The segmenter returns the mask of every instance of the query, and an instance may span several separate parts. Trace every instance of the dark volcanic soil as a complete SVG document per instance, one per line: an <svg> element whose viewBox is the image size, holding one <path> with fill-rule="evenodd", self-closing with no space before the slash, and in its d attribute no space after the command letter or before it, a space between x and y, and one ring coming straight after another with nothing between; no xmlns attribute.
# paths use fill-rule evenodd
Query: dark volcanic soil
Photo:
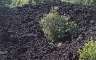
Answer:
<svg viewBox="0 0 96 60"><path fill-rule="evenodd" d="M96 32L96 7L92 6L84 6L68 4L56 3L49 3L45 4L41 4L33 6L34 5L26 5L22 7L13 8L12 10L7 10L6 13L2 11L0 11L0 60L78 60L79 56L78 52L77 54L78 49L82 47L86 40L87 39L91 37L93 37L95 40ZM69 19L72 19L77 22L79 26L79 30L80 30L76 38L72 38L70 43L66 42L62 42L64 43L59 47L54 46L49 44L47 41L46 37L45 37L43 32L40 27L39 22L41 16L42 18L43 14L47 14L53 6L57 6L59 7L58 12L62 15L66 15L72 17Z"/></svg>

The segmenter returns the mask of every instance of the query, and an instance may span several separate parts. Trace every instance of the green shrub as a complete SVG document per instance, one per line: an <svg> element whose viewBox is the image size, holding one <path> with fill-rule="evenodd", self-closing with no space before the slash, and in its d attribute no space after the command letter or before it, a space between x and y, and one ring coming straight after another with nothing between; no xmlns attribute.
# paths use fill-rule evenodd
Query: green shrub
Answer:
<svg viewBox="0 0 96 60"><path fill-rule="evenodd" d="M69 17L65 16L62 16L60 15L56 12L50 12L50 13L41 19L40 23L42 27L42 29L47 37L51 42L57 41L59 39L64 37L66 35L63 35L67 32L73 33L72 32L74 31L76 31L74 30L78 28L76 28L77 26L77 25L74 21L70 21Z"/></svg>
<svg viewBox="0 0 96 60"><path fill-rule="evenodd" d="M80 59L78 60L96 60L96 41L90 40L92 41L87 41L89 42L85 43L85 46L81 49L79 51L80 55Z"/></svg>
<svg viewBox="0 0 96 60"><path fill-rule="evenodd" d="M14 7L21 6L25 4L28 4L29 2L29 0L11 0L12 2L10 5L10 7Z"/></svg>

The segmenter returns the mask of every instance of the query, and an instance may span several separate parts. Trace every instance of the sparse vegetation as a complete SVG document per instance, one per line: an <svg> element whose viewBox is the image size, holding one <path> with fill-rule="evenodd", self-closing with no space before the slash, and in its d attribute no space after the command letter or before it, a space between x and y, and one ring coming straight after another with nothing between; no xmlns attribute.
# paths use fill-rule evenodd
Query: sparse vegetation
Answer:
<svg viewBox="0 0 96 60"><path fill-rule="evenodd" d="M25 4L30 4L28 3L32 4L36 4L35 5L39 3L52 2L56 1L67 2L74 4L78 4L87 5L96 5L96 1L94 0L0 0L0 6L4 6L11 7L12 8L17 6L21 6Z"/></svg>
<svg viewBox="0 0 96 60"><path fill-rule="evenodd" d="M35 5L41 3L49 2L53 2L55 0L0 0L0 6L4 6L12 8L15 7L20 6L20 7L26 4L31 4ZM58 0L56 0L56 1L57 1Z"/></svg>
<svg viewBox="0 0 96 60"><path fill-rule="evenodd" d="M88 5L96 5L96 0L60 0L63 2L68 2L73 4L77 4Z"/></svg>
<svg viewBox="0 0 96 60"><path fill-rule="evenodd" d="M40 60L80 60L96 60L96 41L94 40L95 38L96 40L96 7L93 5L96 5L96 1L94 0L0 0L0 60ZM91 39L87 40L87 38L89 38L92 37L93 39ZM80 53L80 57L79 55ZM67 2L69 3L66 3ZM86 42L87 41L89 42Z"/></svg>

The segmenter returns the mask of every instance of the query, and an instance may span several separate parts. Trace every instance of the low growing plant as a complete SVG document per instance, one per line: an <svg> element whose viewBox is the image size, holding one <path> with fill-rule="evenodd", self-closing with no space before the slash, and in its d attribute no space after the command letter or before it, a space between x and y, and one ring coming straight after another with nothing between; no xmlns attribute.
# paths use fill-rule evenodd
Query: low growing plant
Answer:
<svg viewBox="0 0 96 60"><path fill-rule="evenodd" d="M96 41L90 40L92 41L88 41L87 44L86 42L83 48L79 50L80 56L79 60L96 60Z"/></svg>
<svg viewBox="0 0 96 60"><path fill-rule="evenodd" d="M50 12L49 14L42 18L40 22L42 29L44 32L46 37L52 42L57 41L61 38L64 38L66 32L73 33L73 30L74 32L77 28L77 24L73 21L70 21L69 17L60 15L59 16L58 12L54 11L55 12Z"/></svg>

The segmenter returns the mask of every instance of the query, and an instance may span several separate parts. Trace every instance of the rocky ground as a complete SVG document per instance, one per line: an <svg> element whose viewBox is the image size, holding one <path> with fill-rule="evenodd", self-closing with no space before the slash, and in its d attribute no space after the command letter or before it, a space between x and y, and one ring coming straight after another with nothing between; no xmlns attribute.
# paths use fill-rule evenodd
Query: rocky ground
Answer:
<svg viewBox="0 0 96 60"><path fill-rule="evenodd" d="M45 3L47 4L42 4L36 5L34 6L30 4L25 6L21 7L14 8L10 10L11 9L7 9L7 11L5 12L1 10L0 11L0 60L78 60L79 56L78 52L77 52L79 48L81 48L88 38L93 37L95 40L96 32L96 20L95 22L96 16L96 7L94 6L84 6L76 5L61 3ZM48 39L45 37L43 32L40 27L39 23L40 17L41 17L45 14L49 14L48 13L52 7L57 6L59 7L58 12L62 15L70 16L70 20L71 19L77 22L79 26L79 30L80 30L78 34L76 32L76 37L72 38L71 37L70 44L68 41L64 42L59 46L55 46L51 45L48 43ZM70 37L69 35L68 39ZM56 42L55 45L57 45Z"/></svg>

